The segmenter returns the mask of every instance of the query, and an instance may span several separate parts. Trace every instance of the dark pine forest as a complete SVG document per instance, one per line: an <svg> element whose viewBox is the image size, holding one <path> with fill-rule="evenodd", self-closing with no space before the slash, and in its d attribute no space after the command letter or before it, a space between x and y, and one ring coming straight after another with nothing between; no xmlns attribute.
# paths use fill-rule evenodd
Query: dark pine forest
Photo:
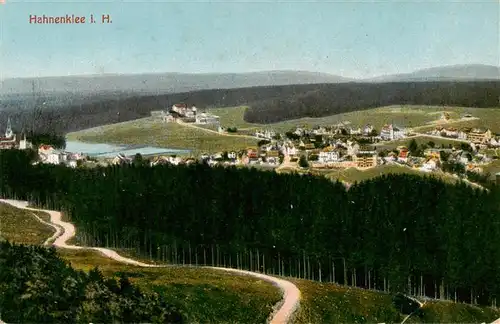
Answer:
<svg viewBox="0 0 500 324"><path fill-rule="evenodd" d="M474 189L465 185L450 185L433 178L408 175L389 175L355 184L347 191L341 183L334 183L324 178L296 175L284 175L252 169L212 168L204 165L184 166L118 166L90 169L72 169L59 166L31 165L29 155L21 151L8 150L0 152L0 195L7 198L25 199L41 207L63 211L78 229L78 240L81 244L135 249L137 253L171 263L225 266L322 281L326 281L391 292L398 292L493 306L500 295L500 250L497 243L500 236L500 191L494 187L489 191Z"/></svg>

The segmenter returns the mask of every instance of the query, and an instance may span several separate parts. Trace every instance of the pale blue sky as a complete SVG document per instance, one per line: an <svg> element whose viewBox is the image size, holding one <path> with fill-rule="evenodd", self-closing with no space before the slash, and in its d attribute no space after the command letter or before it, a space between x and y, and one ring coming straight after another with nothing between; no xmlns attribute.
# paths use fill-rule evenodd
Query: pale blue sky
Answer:
<svg viewBox="0 0 500 324"><path fill-rule="evenodd" d="M179 2L73 1L24 1L6 0L5 4L0 6L1 39L0 56L0 78L110 73L177 72L199 73L212 72L240 72L270 70L304 70L330 73L348 77L371 77L377 75L411 71L435 66L474 63L500 65L500 7L500 0L468 1L366 1L318 2L296 1L225 2L191 1ZM72 14L88 17L92 15L110 14L113 24L55 25L29 25L29 14L53 16Z"/></svg>

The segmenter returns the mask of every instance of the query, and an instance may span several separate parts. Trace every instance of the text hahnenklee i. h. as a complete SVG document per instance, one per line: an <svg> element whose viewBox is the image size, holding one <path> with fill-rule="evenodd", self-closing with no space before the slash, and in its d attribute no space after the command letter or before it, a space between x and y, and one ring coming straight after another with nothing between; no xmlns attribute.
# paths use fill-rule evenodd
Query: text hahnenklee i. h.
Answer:
<svg viewBox="0 0 500 324"><path fill-rule="evenodd" d="M94 17L92 13L88 20L86 16L80 16L73 14L67 14L64 16L55 16L39 15L35 15L29 14L29 23L32 24L75 24L96 23L98 20L98 16ZM112 23L111 18L109 14L102 14L101 16L100 23Z"/></svg>

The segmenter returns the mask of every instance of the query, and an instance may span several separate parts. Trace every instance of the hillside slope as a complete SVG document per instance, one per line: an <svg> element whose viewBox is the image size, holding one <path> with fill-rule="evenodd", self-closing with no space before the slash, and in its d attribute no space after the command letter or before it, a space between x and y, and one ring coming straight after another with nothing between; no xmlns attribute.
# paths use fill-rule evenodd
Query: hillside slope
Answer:
<svg viewBox="0 0 500 324"><path fill-rule="evenodd" d="M196 105L202 112L205 108L250 105L244 116L246 121L252 123L270 123L305 117L322 117L347 112L364 110L376 107L401 104L479 107L498 107L500 94L500 81L482 82L419 82L397 83L360 83L312 84L208 90L162 95L137 96L103 100L66 107L49 107L42 109L36 114L16 109L14 106L0 114L0 124L5 124L7 116L11 116L14 126L19 129L29 128L33 125L40 131L70 132L103 125L122 122L149 116L152 110L166 109L176 103L183 102ZM36 123L31 122L35 117Z"/></svg>

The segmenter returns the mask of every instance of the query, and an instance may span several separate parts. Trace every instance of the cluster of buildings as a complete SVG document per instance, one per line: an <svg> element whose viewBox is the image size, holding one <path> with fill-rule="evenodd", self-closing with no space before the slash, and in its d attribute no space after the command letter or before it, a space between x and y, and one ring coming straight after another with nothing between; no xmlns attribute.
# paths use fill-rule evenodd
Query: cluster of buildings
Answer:
<svg viewBox="0 0 500 324"><path fill-rule="evenodd" d="M500 136L495 136L490 129L472 128L467 128L459 129L451 127L445 128L447 127L437 126L436 128L428 132L429 135L438 136L445 138L452 138L461 140L466 141L472 144L478 145L484 147L500 147Z"/></svg>
<svg viewBox="0 0 500 324"><path fill-rule="evenodd" d="M28 149L32 147L31 143L27 140L25 134L21 137L17 137L15 133L13 132L10 118L8 118L6 130L4 134L4 136L0 137L0 149L22 149L20 150Z"/></svg>
<svg viewBox="0 0 500 324"><path fill-rule="evenodd" d="M40 145L37 149L38 157L38 161L34 163L54 164L56 165L65 164L71 167L77 167L77 160L83 159L84 157L80 155L58 150L49 145ZM33 146L31 142L27 140L25 135L19 136L13 132L10 118L8 118L6 130L4 136L0 137L0 149L19 149L17 150L33 149Z"/></svg>
<svg viewBox="0 0 500 324"><path fill-rule="evenodd" d="M151 112L151 116L155 118L163 121L168 123L172 122L176 122L180 120L187 123L193 123L201 125L213 125L219 128L220 124L220 120L219 116L205 112L198 113L197 109L193 104L190 108L187 104L179 103L181 104L174 104L167 112L166 110L154 111Z"/></svg>
<svg viewBox="0 0 500 324"><path fill-rule="evenodd" d="M43 144L38 147L38 163L59 165L62 164L73 168L77 167L79 160L85 160L85 156L81 154L68 152L61 150L59 150L50 145L45 145Z"/></svg>
<svg viewBox="0 0 500 324"><path fill-rule="evenodd" d="M397 126L393 124L387 124L382 127L380 131L377 131L373 125L368 124L363 127L351 127L341 123L341 124L329 127L322 126L316 127L310 131L304 128L298 127L296 129L293 133L298 136L322 135L325 136L337 136L344 135L342 136L364 137L368 138L372 141L381 141L379 140L388 141L402 139L408 137L409 130L405 128ZM259 136L257 132L255 136Z"/></svg>

